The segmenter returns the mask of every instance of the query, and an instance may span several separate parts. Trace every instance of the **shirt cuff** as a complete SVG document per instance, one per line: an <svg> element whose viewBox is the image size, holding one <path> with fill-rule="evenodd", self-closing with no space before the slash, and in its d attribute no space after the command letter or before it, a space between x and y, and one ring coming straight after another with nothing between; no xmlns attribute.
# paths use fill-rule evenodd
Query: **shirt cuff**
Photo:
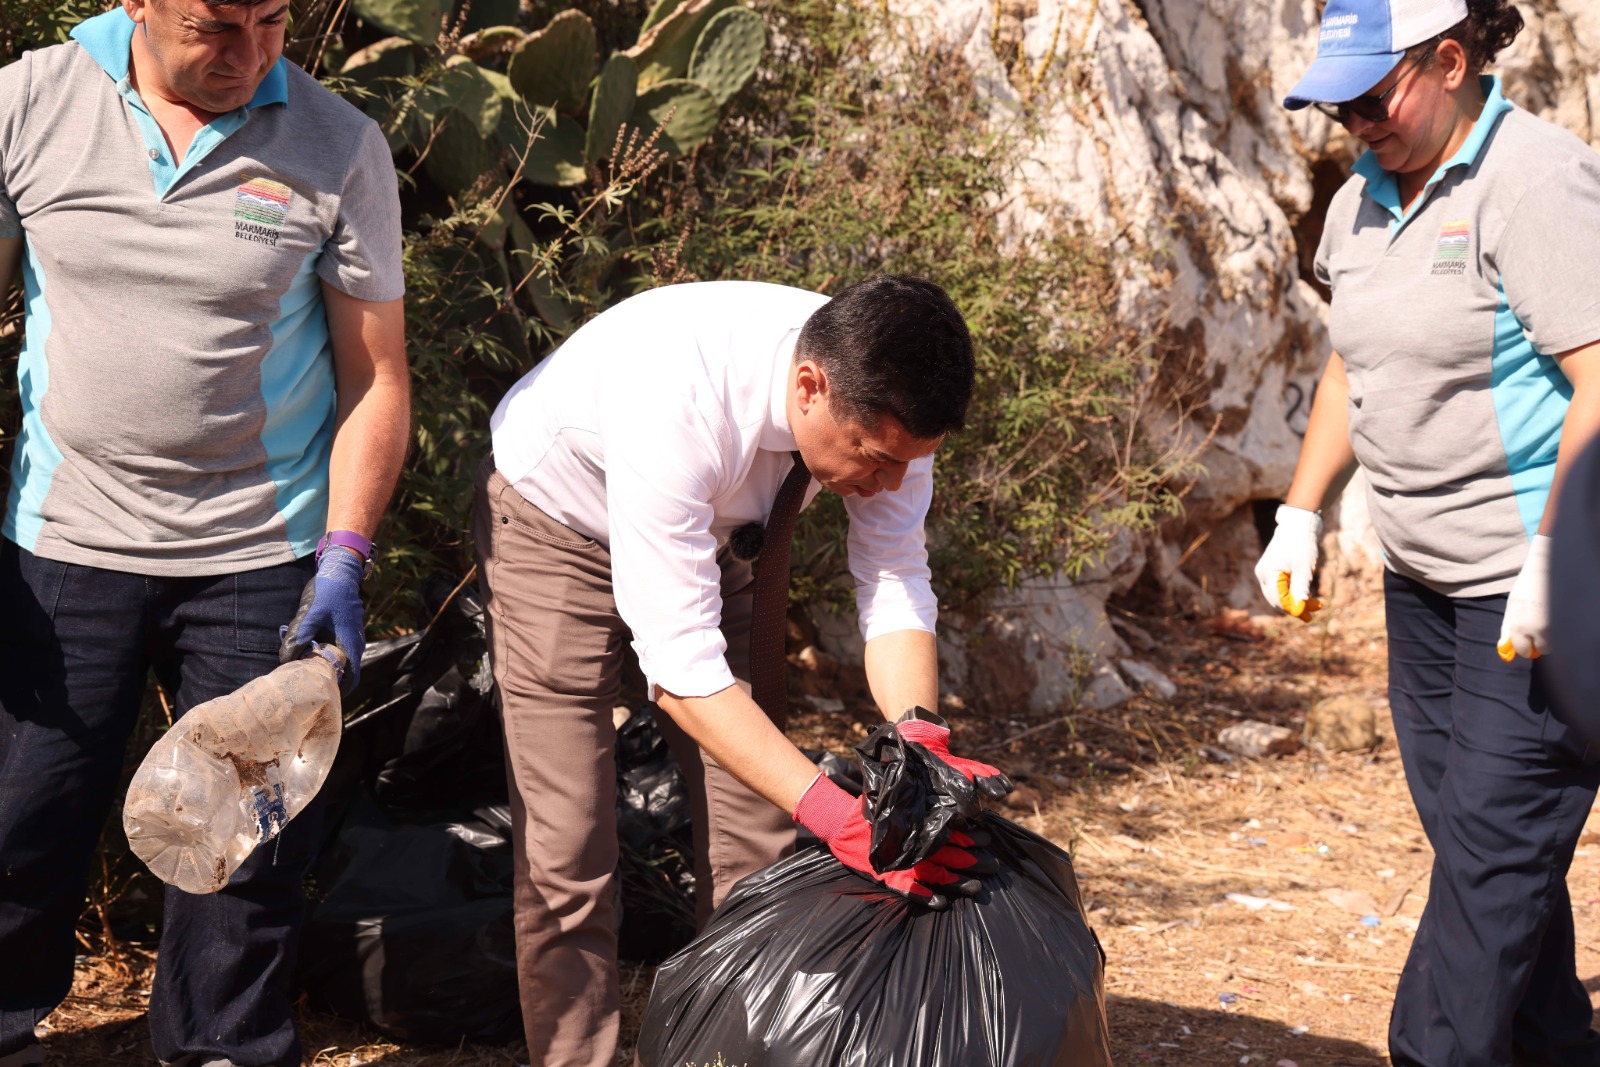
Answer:
<svg viewBox="0 0 1600 1067"><path fill-rule="evenodd" d="M869 640L888 633L910 630L918 630L930 633L936 633L937 602L927 584L882 583L872 587L864 587L857 590L858 619L863 640Z"/></svg>
<svg viewBox="0 0 1600 1067"><path fill-rule="evenodd" d="M648 645L635 639L633 646L650 689L649 699L656 700L661 690L683 698L696 698L710 696L736 684L736 680L723 653L726 646L719 629L683 634L663 643Z"/></svg>

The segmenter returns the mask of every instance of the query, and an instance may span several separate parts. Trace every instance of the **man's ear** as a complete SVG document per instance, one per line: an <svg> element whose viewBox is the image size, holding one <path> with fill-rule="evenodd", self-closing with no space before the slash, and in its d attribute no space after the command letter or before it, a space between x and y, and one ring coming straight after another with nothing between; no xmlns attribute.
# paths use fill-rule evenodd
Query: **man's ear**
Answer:
<svg viewBox="0 0 1600 1067"><path fill-rule="evenodd" d="M144 23L151 0L122 0L122 6L126 14L136 23Z"/></svg>
<svg viewBox="0 0 1600 1067"><path fill-rule="evenodd" d="M813 404L825 403L828 386L826 373L814 360L806 359L796 365L795 382L798 403L802 412L808 411Z"/></svg>

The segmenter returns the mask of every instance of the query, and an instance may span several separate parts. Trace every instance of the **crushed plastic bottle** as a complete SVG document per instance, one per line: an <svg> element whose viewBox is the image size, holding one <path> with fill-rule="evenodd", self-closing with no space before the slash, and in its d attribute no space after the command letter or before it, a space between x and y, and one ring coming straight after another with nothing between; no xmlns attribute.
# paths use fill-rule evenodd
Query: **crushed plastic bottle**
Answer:
<svg viewBox="0 0 1600 1067"><path fill-rule="evenodd" d="M163 881L193 894L220 890L254 849L276 837L319 791L330 769L343 731L339 681L347 660L337 647L316 645L307 657L283 665L230 694L192 708L151 747L131 781L124 807L123 824L131 850Z"/></svg>

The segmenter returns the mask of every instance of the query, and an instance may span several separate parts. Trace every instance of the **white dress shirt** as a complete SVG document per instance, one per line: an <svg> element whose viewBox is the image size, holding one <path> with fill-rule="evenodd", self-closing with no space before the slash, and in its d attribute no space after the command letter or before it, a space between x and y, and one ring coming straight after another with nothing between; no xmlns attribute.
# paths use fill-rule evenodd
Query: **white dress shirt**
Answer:
<svg viewBox="0 0 1600 1067"><path fill-rule="evenodd" d="M588 322L509 391L490 420L496 466L525 499L570 529L609 547L617 606L650 685L683 697L709 696L734 684L719 627L722 603L717 553L735 529L752 521L764 524L797 447L786 416L788 374L800 328L829 298L799 289L758 282L725 281L666 286L632 297ZM932 491L932 456L911 462L899 490L844 500L850 523L848 555L864 639L905 629L933 632L938 608L929 581L923 526ZM822 487L813 479L804 498L808 505Z"/></svg>

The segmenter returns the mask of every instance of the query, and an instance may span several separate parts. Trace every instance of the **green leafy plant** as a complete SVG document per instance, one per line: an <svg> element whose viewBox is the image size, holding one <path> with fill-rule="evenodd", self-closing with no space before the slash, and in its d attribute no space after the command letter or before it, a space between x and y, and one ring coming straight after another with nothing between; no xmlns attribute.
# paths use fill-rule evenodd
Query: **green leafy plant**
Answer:
<svg viewBox="0 0 1600 1067"><path fill-rule="evenodd" d="M947 605L970 606L1032 574L1060 571L1075 576L1096 563L1120 529L1147 528L1179 506L1174 480L1192 472L1191 449L1158 447L1144 432L1142 413L1154 402L1151 352L1116 315L1118 273L1108 249L1065 217L1023 234L1004 224L1012 180L1023 166L1032 120L1027 110L1005 111L980 98L961 57L917 44L902 25L867 6L795 0L763 9L778 46L764 64L757 92L742 95L731 113L739 137L716 138L700 152L691 179L675 190L676 207L647 224L667 244L681 241L680 219L694 220L678 258L686 276L756 278L826 292L876 272L916 273L942 283L966 315L977 347L978 381L967 429L940 449L928 542L936 587ZM843 603L852 596L846 565L842 504L827 495L801 518L794 596Z"/></svg>

